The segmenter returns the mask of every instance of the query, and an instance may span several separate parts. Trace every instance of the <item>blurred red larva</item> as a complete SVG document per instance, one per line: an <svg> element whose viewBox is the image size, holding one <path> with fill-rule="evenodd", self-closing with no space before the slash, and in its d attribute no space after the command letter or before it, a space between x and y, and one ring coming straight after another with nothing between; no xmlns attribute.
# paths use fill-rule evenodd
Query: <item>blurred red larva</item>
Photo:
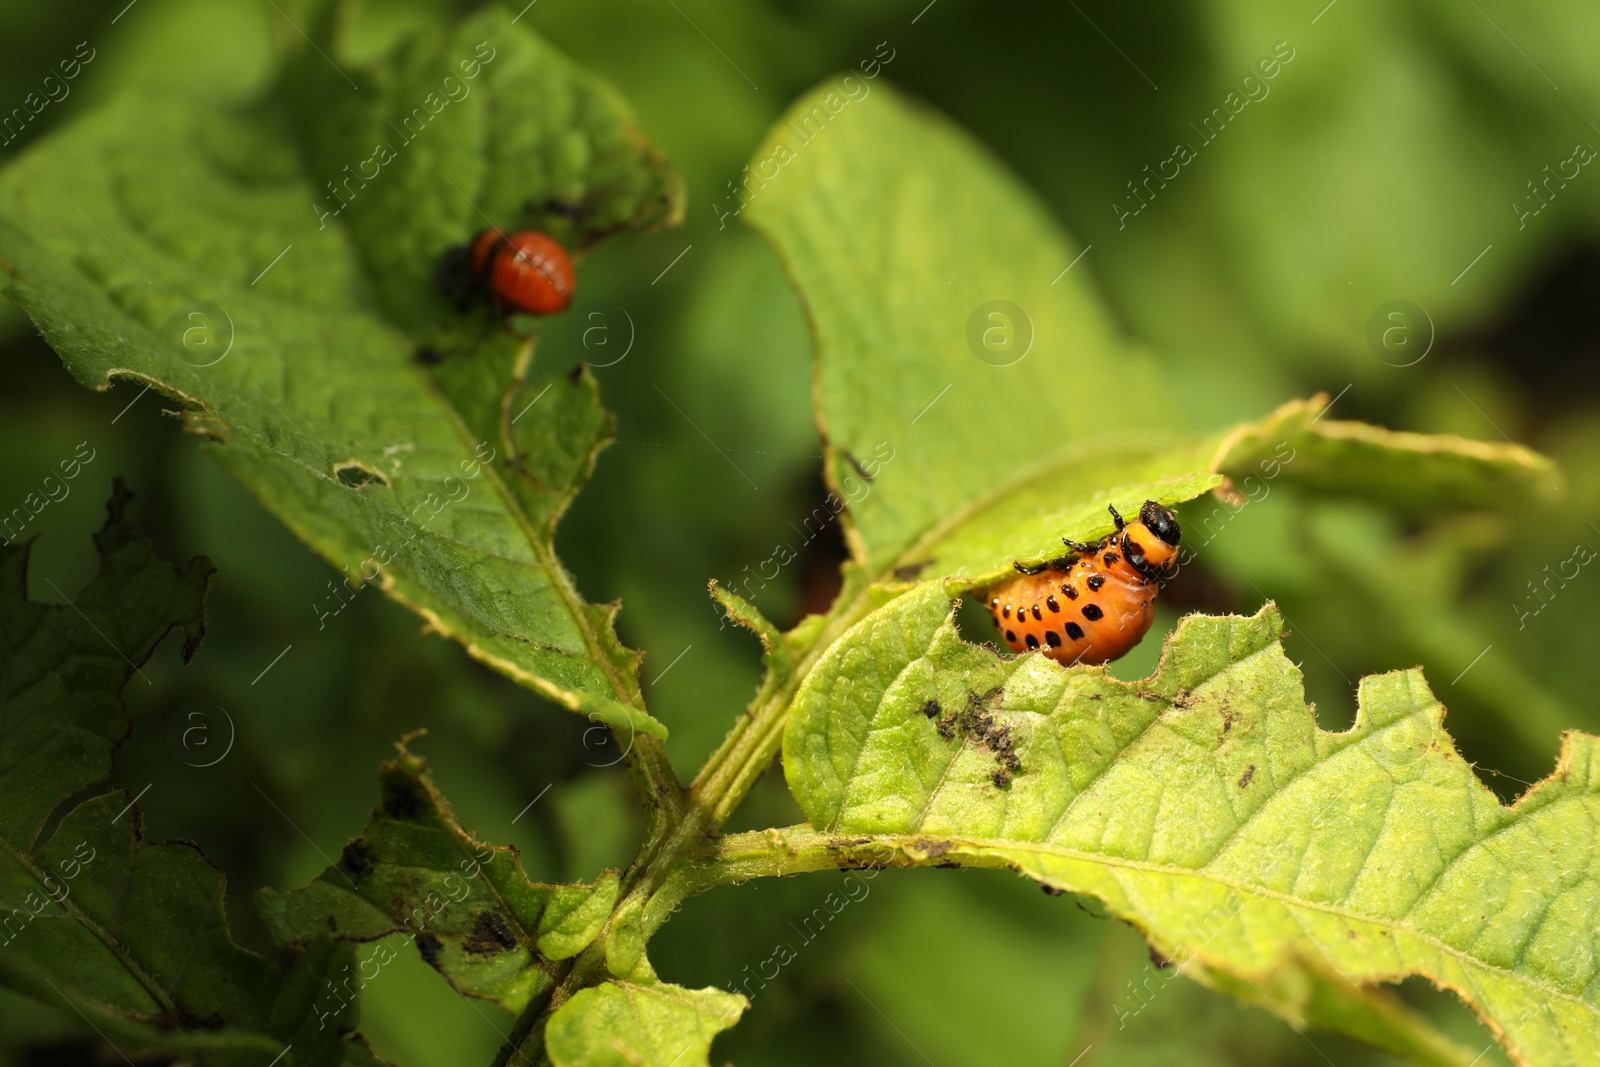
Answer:
<svg viewBox="0 0 1600 1067"><path fill-rule="evenodd" d="M508 234L498 229L490 229L479 233L472 244L470 260L473 273L488 282L491 291L502 307L534 315L549 315L563 310L570 303L574 287L574 272L570 258L560 244L542 231L520 230Z"/></svg>

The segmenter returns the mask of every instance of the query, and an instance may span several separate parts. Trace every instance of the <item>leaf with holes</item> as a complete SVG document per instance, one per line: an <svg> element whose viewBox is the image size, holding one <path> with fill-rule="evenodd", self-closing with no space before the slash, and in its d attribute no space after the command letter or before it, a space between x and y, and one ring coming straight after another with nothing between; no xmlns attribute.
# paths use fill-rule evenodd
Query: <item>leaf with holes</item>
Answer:
<svg viewBox="0 0 1600 1067"><path fill-rule="evenodd" d="M846 101L829 82L797 101L754 156L749 173L763 177L745 216L776 248L807 307L816 351L815 411L829 448L825 474L841 500L848 500L847 527L853 555L870 576L998 578L1013 561L1058 555L1061 536L1088 540L1110 530L1107 502L1126 510L1149 498L1175 504L1231 478L1245 488L1280 474L1314 489L1367 495L1421 513L1450 504L1503 504L1546 491L1555 483L1549 461L1520 449L1451 437L1404 434L1323 418L1326 399L1289 404L1264 420L1209 435L1185 431L1155 361L1118 336L1092 287L1093 257L1064 234L1035 196L965 133L881 83L859 100Z"/></svg>
<svg viewBox="0 0 1600 1067"><path fill-rule="evenodd" d="M426 962L444 975L458 992L495 1001L514 1014L551 989L557 970L553 962L574 956L594 940L616 901L619 884L616 872L605 872L594 885L547 886L527 881L515 848L486 846L463 830L428 778L424 762L400 744L399 758L383 765L380 773L381 803L364 833L345 846L340 862L307 886L287 893L264 889L258 896L261 911L280 944L300 944L323 935L359 943L398 933L408 934Z"/></svg>
<svg viewBox="0 0 1600 1067"><path fill-rule="evenodd" d="M1495 1028L1518 1063L1581 1064L1600 1059L1600 879L1593 827L1600 812L1600 762L1595 737L1569 732L1556 771L1508 810L1474 777L1442 727L1443 710L1416 669L1362 680L1356 723L1347 733L1323 733L1304 701L1299 673L1281 651L1282 620L1270 604L1252 618L1190 616L1170 640L1156 674L1140 682L1117 682L1101 668L1063 668L1039 654L1006 659L959 639L943 585L930 582L872 614L826 653L801 688L784 737L784 765L789 784L813 826L837 834L879 835L929 862L1014 868L1052 889L1092 894L1144 931L1158 950L1215 986L1273 1005L1268 989L1366 986L1418 974L1460 994Z"/></svg>
<svg viewBox="0 0 1600 1067"><path fill-rule="evenodd" d="M585 604L552 551L552 528L611 433L591 376L528 380L533 338L512 333L483 296L458 304L438 288L474 232L489 225L551 229L576 252L608 233L674 220L682 204L678 182L610 90L494 9L446 33L415 39L369 70L340 71L320 51L308 50L271 107L232 112L131 95L82 118L0 174L0 254L10 278L7 289L82 384L99 389L128 380L182 401L190 429L211 438L213 454L287 524L356 582L374 581L485 662L574 709L623 729L664 736L664 728L642 710L635 655L612 632L613 607Z"/></svg>
<svg viewBox="0 0 1600 1067"><path fill-rule="evenodd" d="M70 802L111 773L114 752L132 729L119 695L171 629L185 632L184 660L194 653L203 632L202 600L213 567L202 557L176 569L156 558L148 542L136 536L124 520L129 493L117 483L105 525L94 537L101 564L95 578L66 605L42 605L26 600L29 545L0 547L0 654L5 726L0 743L0 984L84 1018L116 1042L226 1066L252 1067L295 1045L283 1062L301 1067L376 1062L359 1038L343 1041L339 1030L315 1026L311 1006L319 987L354 956L322 938L308 943L289 975L233 942L223 910L223 875L188 843L146 844L135 801L120 790ZM354 1026L352 1011L331 1012L344 1030Z"/></svg>

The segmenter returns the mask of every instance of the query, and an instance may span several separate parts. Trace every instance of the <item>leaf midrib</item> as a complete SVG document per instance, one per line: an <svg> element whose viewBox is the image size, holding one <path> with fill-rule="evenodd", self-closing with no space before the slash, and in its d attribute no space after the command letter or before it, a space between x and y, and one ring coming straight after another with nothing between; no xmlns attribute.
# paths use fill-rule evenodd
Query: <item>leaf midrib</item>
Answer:
<svg viewBox="0 0 1600 1067"><path fill-rule="evenodd" d="M521 530L535 557L550 577L551 586L557 590L583 639L591 661L601 670L615 699L648 716L641 699L636 702L623 684L616 665L604 651L583 610L586 606L572 586L568 574L555 557L552 544L547 545L540 538L534 525L492 463L484 463L481 467L490 478L505 506ZM426 388L444 412L464 448L472 449L471 435L459 411L445 397L436 380L421 367L407 366L407 371L424 379ZM541 678L540 682L557 689L565 688ZM533 342L531 338L527 343L531 354ZM503 438L500 445L510 448Z"/></svg>
<svg viewBox="0 0 1600 1067"><path fill-rule="evenodd" d="M55 901L69 917L94 935L161 1008L169 1019L176 1016L176 1002L152 975L148 974L140 964L132 958L118 939L74 904L70 894L64 899ZM30 854L19 849L7 838L0 836L0 848L33 878L51 899L56 899L44 885L43 876ZM119 898L126 897L125 885Z"/></svg>
<svg viewBox="0 0 1600 1067"><path fill-rule="evenodd" d="M1574 995L1549 986L1529 974L1491 963L1443 941L1436 935L1424 932L1395 920L1362 914L1342 905L1309 900L1211 873L1205 869L1177 867L1042 843L988 838L966 838L918 834L914 837L925 846L930 838L952 844L954 850L985 850L999 854L997 858L1005 862L1007 852L1030 852L1171 878L1193 878L1232 889L1257 898L1269 898L1287 907L1319 912L1367 925L1394 930L1422 941L1469 967L1497 974L1578 1006L1600 1019L1600 1007ZM901 840L898 834L871 838L891 844ZM950 853L943 853L939 860L944 863ZM1404 973L1426 973L1418 968Z"/></svg>

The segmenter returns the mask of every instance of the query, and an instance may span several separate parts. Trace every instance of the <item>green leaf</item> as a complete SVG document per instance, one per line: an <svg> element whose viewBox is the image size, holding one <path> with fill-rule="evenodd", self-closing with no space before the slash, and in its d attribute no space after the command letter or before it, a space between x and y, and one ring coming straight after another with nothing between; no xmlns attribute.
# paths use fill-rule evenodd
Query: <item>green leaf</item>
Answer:
<svg viewBox="0 0 1600 1067"><path fill-rule="evenodd" d="M1552 494L1557 473L1551 460L1516 446L1490 444L1448 435L1401 433L1366 424L1321 419L1328 398L1322 396L1286 403L1260 421L1239 424L1228 431L1142 454L1089 449L1067 466L1042 478L1035 471L986 492L936 525L905 552L894 574L904 578L959 577L972 589L1010 577L1013 561L1038 562L1060 556L1062 536L1088 542L1113 532L1107 504L1130 516L1146 498L1177 505L1215 489L1218 502L1195 507L1195 534L1203 535L1213 519L1225 525L1235 508L1264 496L1263 488L1278 479L1313 491L1371 498L1404 512L1423 516L1448 506L1507 506Z"/></svg>
<svg viewBox="0 0 1600 1067"><path fill-rule="evenodd" d="M597 721L661 737L666 730L642 710L635 655L612 632L613 607L585 604L552 552L552 529L611 431L591 377L527 380L533 339L512 334L485 303L462 314L431 283L441 255L488 225L550 227L577 251L606 233L671 221L682 203L677 181L609 89L565 60L504 12L493 9L450 32L417 39L348 84L323 54L309 49L270 105L240 112L207 109L185 101L129 96L83 118L0 174L0 252L11 280L7 289L82 384L99 389L126 379L182 400L190 428L211 438L214 455L302 537L354 580L375 581L481 660Z"/></svg>
<svg viewBox="0 0 1600 1067"><path fill-rule="evenodd" d="M170 629L184 630L183 660L191 658L203 635L203 597L214 567L200 556L178 570L157 559L149 542L138 536L126 522L126 509L133 496L119 480L108 505L107 523L93 537L100 564L96 577L63 607L33 603L26 598L30 542L0 547L0 605L7 622L0 634L0 655L5 656L5 729L0 742L0 836L22 848L32 847L50 814L69 796L104 779L111 772L114 751L132 729L118 694Z"/></svg>
<svg viewBox="0 0 1600 1067"><path fill-rule="evenodd" d="M1562 487L1555 462L1520 445L1483 442L1446 434L1423 434L1395 431L1360 422L1325 419L1328 399L1322 394L1307 400L1287 402L1262 421L1236 427L1219 440L1214 465L1240 480L1267 470L1279 471L1311 491L1366 497L1408 515L1426 517L1440 508L1468 506L1515 506L1538 500L1556 499Z"/></svg>
<svg viewBox="0 0 1600 1067"><path fill-rule="evenodd" d="M775 246L808 309L816 350L818 420L830 449L825 473L847 510L851 548L871 579L959 576L980 584L1003 577L1014 560L1035 561L1059 555L1062 536L1087 541L1112 530L1107 503L1128 514L1147 498L1177 504L1234 479L1287 476L1315 490L1365 495L1420 513L1449 504L1511 503L1554 487L1551 462L1521 449L1449 437L1405 434L1325 418L1326 397L1287 404L1261 421L1204 436L1185 431L1154 362L1117 337L1091 285L1093 267L1029 191L964 133L880 83L862 100L841 104L834 83L826 83L797 102L756 153L749 171L766 179L750 200L747 219ZM990 311L1010 316L1019 336L1031 330L1029 347L996 354L981 343ZM1007 300L1022 312L988 308L993 300Z"/></svg>
<svg viewBox="0 0 1600 1067"><path fill-rule="evenodd" d="M794 635L784 635L750 603L713 580L710 584L711 595L723 612L725 620L734 622L753 632L761 642L765 667L763 681L750 705L752 709L758 707L780 690L794 675Z"/></svg>
<svg viewBox="0 0 1600 1067"><path fill-rule="evenodd" d="M354 1026L353 1012L335 1012L336 1028L311 1027L311 992L354 957L323 939L310 943L288 976L233 942L223 910L224 875L188 843L146 844L136 803L119 789L62 808L111 772L114 752L132 729L119 695L170 630L182 629L186 662L203 636L202 600L213 567L202 557L177 570L156 558L149 543L134 534L124 516L131 493L118 481L95 543L101 562L95 578L64 606L30 603L26 596L28 545L0 547L0 656L3 660L5 727L0 743L0 910L0 979L6 986L79 1014L115 1043L205 1058L205 1063L258 1065L292 1045L283 1063L301 1065L358 1062L365 1044L341 1040L340 1031Z"/></svg>
<svg viewBox="0 0 1600 1067"><path fill-rule="evenodd" d="M754 155L751 175L778 173L755 192L746 217L777 249L807 308L815 337L818 421L830 446L826 474L840 496L851 501L849 535L856 557L875 573L887 571L921 537L1001 484L1056 475L1082 461L1086 447L1108 453L1105 434L1127 450L1167 438L1171 414L1153 364L1117 338L1082 268L1060 275L1080 253L1034 196L965 134L879 81L864 100L842 106L835 84L825 83L798 101ZM993 299L1017 305L1011 348L988 356L1001 367L981 359L968 342L969 327L1006 329L978 312ZM1124 465L1118 481L1138 477ZM1031 329L1031 348L1017 357Z"/></svg>
<svg viewBox="0 0 1600 1067"><path fill-rule="evenodd" d="M1600 887L1592 853L1600 796L1596 738L1569 732L1556 771L1508 810L1476 779L1441 726L1444 711L1416 669L1362 679L1356 723L1347 733L1323 733L1304 701L1300 675L1281 650L1282 620L1270 604L1252 618L1185 618L1150 679L1124 684L1097 668L1063 668L1039 654L1006 659L959 639L942 584L930 582L867 617L826 653L800 689L785 735L784 764L790 786L812 824L833 833L878 835L919 862L1010 867L1052 888L1095 895L1144 932L1158 950L1210 983L1238 992L1253 981L1262 1000L1286 984L1359 987L1418 974L1460 994L1497 1030L1518 1062L1587 1064L1600 1055L1600 943L1595 933ZM1312 1015L1328 1024L1351 1021L1343 1008Z"/></svg>
<svg viewBox="0 0 1600 1067"><path fill-rule="evenodd" d="M383 765L379 777L382 800L364 833L346 845L340 861L307 886L287 893L264 888L258 895L259 908L279 943L298 944L321 935L353 942L371 941L396 933L408 933L423 957L462 994L490 999L514 1013L549 991L558 972L554 962L574 956L595 940L616 902L620 882L615 871L605 872L594 885L540 885L525 878L516 847L492 847L479 842L461 827L427 775L425 763L400 742L398 758Z"/></svg>
<svg viewBox="0 0 1600 1067"><path fill-rule="evenodd" d="M712 988L693 990L657 981L639 982L611 980L579 991L550 1017L545 1035L546 1049L554 1067L637 1067L642 1064L682 1067L709 1067L709 1049L714 1036L732 1026L749 1004L744 997Z"/></svg>

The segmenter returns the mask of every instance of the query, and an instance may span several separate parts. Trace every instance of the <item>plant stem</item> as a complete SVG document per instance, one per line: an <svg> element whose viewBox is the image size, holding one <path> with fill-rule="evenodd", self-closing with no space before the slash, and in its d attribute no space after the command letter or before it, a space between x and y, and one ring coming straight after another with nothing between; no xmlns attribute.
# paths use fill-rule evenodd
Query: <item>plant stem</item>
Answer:
<svg viewBox="0 0 1600 1067"><path fill-rule="evenodd" d="M839 600L792 670L774 686L763 686L763 697L742 715L684 793L685 802L680 816L647 842L624 879L622 893L609 921L595 942L577 957L546 1001L531 1003L518 1019L494 1066L543 1063L543 1021L577 992L601 980L606 968L604 947L615 917L642 906L647 914L666 915L682 896L662 907L652 907L652 902L679 870L709 850L720 847L715 835L778 754L789 708L803 680L828 648L872 608L864 594ZM647 931L660 925L660 918Z"/></svg>

